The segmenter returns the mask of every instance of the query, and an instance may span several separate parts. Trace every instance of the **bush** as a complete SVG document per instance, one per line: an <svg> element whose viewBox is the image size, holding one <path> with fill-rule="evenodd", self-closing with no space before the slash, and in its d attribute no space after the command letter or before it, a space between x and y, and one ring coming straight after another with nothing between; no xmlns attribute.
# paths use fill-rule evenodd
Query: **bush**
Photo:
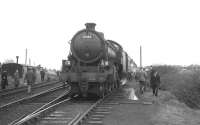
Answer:
<svg viewBox="0 0 200 125"><path fill-rule="evenodd" d="M177 99L183 102L192 108L200 108L199 106L200 102L200 71L190 70L183 70L181 67L177 66L168 66L164 65L166 66L155 66L154 69L155 69L160 73L161 79L161 89L163 90L167 90L169 91L177 97Z"/></svg>

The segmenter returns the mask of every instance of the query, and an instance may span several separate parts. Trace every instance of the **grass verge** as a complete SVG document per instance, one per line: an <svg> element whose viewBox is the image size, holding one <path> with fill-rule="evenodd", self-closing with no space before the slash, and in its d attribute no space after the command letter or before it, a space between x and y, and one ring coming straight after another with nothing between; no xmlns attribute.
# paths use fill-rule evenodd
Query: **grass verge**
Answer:
<svg viewBox="0 0 200 125"><path fill-rule="evenodd" d="M176 66L168 66L165 65L161 66L154 66L155 69L160 73L161 79L161 89L164 90L170 91L173 95L175 95L178 100L185 103L185 104L191 108L200 108L200 72L199 70L187 69L183 69L182 67Z"/></svg>

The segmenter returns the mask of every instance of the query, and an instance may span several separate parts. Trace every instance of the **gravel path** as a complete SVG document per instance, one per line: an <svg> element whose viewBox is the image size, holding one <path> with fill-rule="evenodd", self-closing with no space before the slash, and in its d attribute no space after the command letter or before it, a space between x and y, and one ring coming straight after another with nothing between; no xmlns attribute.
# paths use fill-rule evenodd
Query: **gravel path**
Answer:
<svg viewBox="0 0 200 125"><path fill-rule="evenodd" d="M124 93L125 97L121 100L119 100L119 104L113 107L112 112L112 113L105 117L103 121L103 125L199 125L200 123L200 111L195 111L189 108L183 104L177 101L175 97L170 94L169 92L161 91L160 91L158 99L152 96L152 92L149 90L142 96L137 100L133 101L133 97L130 98L132 92L132 88L136 88L138 84L134 81L130 81L132 82L127 82L127 83L123 88L121 92Z"/></svg>

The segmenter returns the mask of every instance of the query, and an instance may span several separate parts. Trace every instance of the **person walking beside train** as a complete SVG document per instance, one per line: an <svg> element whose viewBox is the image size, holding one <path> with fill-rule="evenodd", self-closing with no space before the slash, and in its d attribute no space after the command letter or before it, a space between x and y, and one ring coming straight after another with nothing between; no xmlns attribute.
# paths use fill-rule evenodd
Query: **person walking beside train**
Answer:
<svg viewBox="0 0 200 125"><path fill-rule="evenodd" d="M150 85L152 89L153 95L154 96L158 96L158 90L160 86L161 81L160 80L160 76L158 72L156 70L152 69L150 75Z"/></svg>
<svg viewBox="0 0 200 125"><path fill-rule="evenodd" d="M139 72L139 79L138 77L139 84L139 90L140 94L143 94L146 88L146 87L147 73L145 72L143 68L141 68Z"/></svg>
<svg viewBox="0 0 200 125"><path fill-rule="evenodd" d="M33 71L33 69L28 69L27 73L26 73L24 81L26 80L27 82L28 89L28 93L31 93L31 86L34 84L36 77Z"/></svg>
<svg viewBox="0 0 200 125"><path fill-rule="evenodd" d="M3 73L1 75L1 87L2 89L6 89L6 86L8 86L7 71L3 71Z"/></svg>
<svg viewBox="0 0 200 125"><path fill-rule="evenodd" d="M20 80L19 71L17 69L16 72L14 74L14 84L16 89L19 85L20 81L19 78Z"/></svg>

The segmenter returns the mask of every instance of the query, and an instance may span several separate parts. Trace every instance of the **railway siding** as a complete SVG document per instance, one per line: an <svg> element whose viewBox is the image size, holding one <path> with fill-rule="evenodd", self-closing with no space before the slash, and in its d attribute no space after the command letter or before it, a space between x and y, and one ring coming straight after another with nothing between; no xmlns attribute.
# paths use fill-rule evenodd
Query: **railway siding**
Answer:
<svg viewBox="0 0 200 125"><path fill-rule="evenodd" d="M61 87L57 87L57 90L55 87L54 89L47 92L38 94L36 96L28 97L30 98L25 98L25 102L24 100L21 100L18 102L11 104L11 106L9 105L4 106L0 111L0 123L5 124L11 123L13 121L33 112L35 110L39 108L49 102L56 98L60 95L61 95L66 91L70 91L65 88Z"/></svg>
<svg viewBox="0 0 200 125"><path fill-rule="evenodd" d="M106 98L98 100L96 99L90 100L79 100L78 96L77 98L69 99L66 101L59 102L58 104L52 105L44 109L26 116L26 119L21 120L19 123L24 124L50 125L56 124L65 125L63 124L74 125L80 123L87 123L102 122L102 118L108 114L109 114L112 109L113 104L114 105L118 105L117 101L116 103L115 100L122 96L114 96L113 93L111 94L106 96ZM88 120L85 121L86 117ZM116 93L118 92L113 92ZM17 125L19 124L14 124Z"/></svg>
<svg viewBox="0 0 200 125"><path fill-rule="evenodd" d="M39 111L33 114L29 115L25 119L20 122L23 124L29 124L46 125L50 125L57 124L62 125L66 124L70 125L83 124L103 124L103 119L112 112L112 108L116 105L120 105L120 103L124 103L126 101L121 101L124 99L124 95L119 93L121 93L121 89L117 89L119 90L116 90L112 93L108 94L105 98L97 100L98 101L92 100L93 101L87 100L79 101L72 99L67 100L54 105L46 108L46 109ZM14 124L17 125L19 124Z"/></svg>
<svg viewBox="0 0 200 125"><path fill-rule="evenodd" d="M52 88L57 87L62 85L62 83L58 82L54 81L56 82L51 82L40 85L32 88L32 90L31 94L27 94L27 87L22 90L15 92L13 92L10 94L7 93L1 96L1 98L0 107L4 105L15 101L20 99L30 97L36 94L47 90Z"/></svg>
<svg viewBox="0 0 200 125"><path fill-rule="evenodd" d="M94 102L96 102L95 100L89 101L77 101L73 99L69 98L62 100L52 105L47 106L46 108L42 108L42 110L39 110L34 113L28 115L23 119L18 122L18 123L12 125L25 124L38 124L36 125L45 124L67 124L74 119L78 118L81 114L85 112Z"/></svg>
<svg viewBox="0 0 200 125"><path fill-rule="evenodd" d="M14 94L19 92L26 91L27 90L27 86L20 86L22 87L15 88L11 88L3 90L0 90L0 96L2 97L7 95ZM35 88L39 88L45 86L53 84L56 82L60 82L55 80L54 80L52 81L47 82L49 81L47 81L39 83L37 83L33 84L33 90Z"/></svg>

